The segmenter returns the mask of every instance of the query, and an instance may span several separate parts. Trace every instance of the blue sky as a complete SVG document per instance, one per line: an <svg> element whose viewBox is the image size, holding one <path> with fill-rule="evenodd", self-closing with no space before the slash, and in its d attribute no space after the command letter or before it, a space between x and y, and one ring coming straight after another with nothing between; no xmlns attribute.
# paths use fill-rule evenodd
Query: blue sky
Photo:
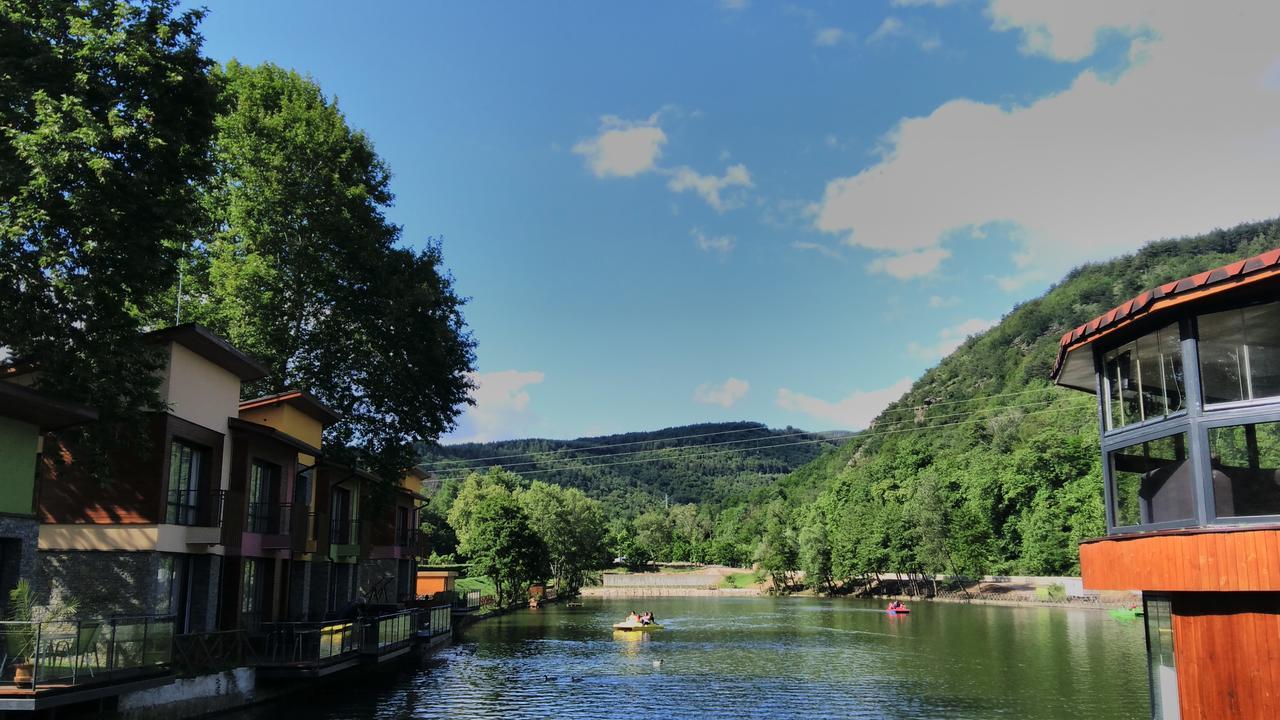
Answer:
<svg viewBox="0 0 1280 720"><path fill-rule="evenodd" d="M410 245L440 237L478 344L477 403L449 441L580 436L738 418L813 429L857 429L969 334L979 332L1082 261L1111 257L1159 237L1193 233L1275 215L1280 165L1280 56L1269 34L1280 18L1264 2L1199 8L1149 1L909 0L799 4L709 0L653 3L235 2L212 2L203 29L212 58L279 64L311 75L371 139L393 171L397 202L389 213Z"/></svg>

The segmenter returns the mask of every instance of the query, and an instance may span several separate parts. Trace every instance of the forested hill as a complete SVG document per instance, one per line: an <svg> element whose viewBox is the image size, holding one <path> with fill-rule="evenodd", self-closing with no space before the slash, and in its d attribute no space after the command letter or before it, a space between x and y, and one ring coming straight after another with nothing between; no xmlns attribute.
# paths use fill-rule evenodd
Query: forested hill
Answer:
<svg viewBox="0 0 1280 720"><path fill-rule="evenodd" d="M603 502L614 517L630 517L659 505L701 503L717 506L745 502L773 486L778 479L817 457L824 450L833 448L844 435L825 436L809 434L795 428L771 429L754 421L688 425L647 432L637 432L566 440L526 439L441 446L424 450L422 464L443 480L462 478L470 470L501 466L528 478L580 489Z"/></svg>
<svg viewBox="0 0 1280 720"><path fill-rule="evenodd" d="M838 580L887 569L951 572L1065 573L1077 569L1077 541L1104 533L1100 460L1094 396L1052 386L1049 377L1062 334L1152 287L1280 246L1280 221L1273 220L1184 239L1153 242L1133 255L1078 268L1041 297L1014 308L996 327L970 340L922 376L904 396L881 413L868 430L795 472L784 484L788 496L775 515L781 538L794 537L797 553L817 570L828 551L831 577Z"/></svg>

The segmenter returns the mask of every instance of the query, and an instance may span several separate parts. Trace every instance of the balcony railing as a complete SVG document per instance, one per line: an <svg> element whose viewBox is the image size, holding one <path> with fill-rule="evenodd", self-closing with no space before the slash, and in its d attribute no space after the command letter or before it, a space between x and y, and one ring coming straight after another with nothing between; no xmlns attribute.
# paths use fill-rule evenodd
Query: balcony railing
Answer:
<svg viewBox="0 0 1280 720"><path fill-rule="evenodd" d="M360 650L360 625L354 621L314 622L312 623L272 623L261 627L261 634L251 638L257 665L265 666L293 667L303 669L313 669L355 656Z"/></svg>
<svg viewBox="0 0 1280 720"><path fill-rule="evenodd" d="M345 545L356 544L359 533L359 521L350 518L336 517L331 520L330 527L330 545Z"/></svg>
<svg viewBox="0 0 1280 720"><path fill-rule="evenodd" d="M171 489L167 495L164 524L200 527L221 527L225 500L225 490L193 490Z"/></svg>
<svg viewBox="0 0 1280 720"><path fill-rule="evenodd" d="M431 607L420 613L418 633L420 637L434 637L450 633L452 629L451 621L453 612L452 605L446 604Z"/></svg>
<svg viewBox="0 0 1280 720"><path fill-rule="evenodd" d="M289 534L291 503L250 502L248 506L248 512L246 528L249 532L264 534Z"/></svg>
<svg viewBox="0 0 1280 720"><path fill-rule="evenodd" d="M122 676L167 671L170 666L175 619L171 616L140 616L48 622L0 622L0 688L15 687L34 690L46 685L76 685L117 679Z"/></svg>
<svg viewBox="0 0 1280 720"><path fill-rule="evenodd" d="M363 641L362 652L366 654L383 654L411 644L416 637L420 612L416 609L409 609L363 620Z"/></svg>

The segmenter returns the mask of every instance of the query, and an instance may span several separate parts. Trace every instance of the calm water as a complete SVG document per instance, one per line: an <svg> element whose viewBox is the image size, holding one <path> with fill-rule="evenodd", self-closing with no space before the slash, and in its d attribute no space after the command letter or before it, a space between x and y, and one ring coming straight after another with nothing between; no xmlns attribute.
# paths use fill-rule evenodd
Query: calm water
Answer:
<svg viewBox="0 0 1280 720"><path fill-rule="evenodd" d="M456 644L420 664L359 681L360 693L346 680L302 700L262 707L241 717L267 720L285 715L321 719L358 718L755 718L1051 718L1134 719L1148 717L1142 627L1137 623L1122 624L1100 611L916 603L909 617L888 617L877 604L846 600L746 598L666 598L646 600L587 600L584 609L555 607L488 620L467 629ZM653 610L665 629L642 639L616 639L609 627L632 607Z"/></svg>

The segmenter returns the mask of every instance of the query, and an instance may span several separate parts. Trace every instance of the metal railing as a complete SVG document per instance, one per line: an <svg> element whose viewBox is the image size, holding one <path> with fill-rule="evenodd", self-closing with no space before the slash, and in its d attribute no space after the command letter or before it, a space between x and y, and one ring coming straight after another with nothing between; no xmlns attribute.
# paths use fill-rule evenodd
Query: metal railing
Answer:
<svg viewBox="0 0 1280 720"><path fill-rule="evenodd" d="M455 605L459 610L464 612L477 610L481 605L482 597L480 591L470 591L458 597L455 601Z"/></svg>
<svg viewBox="0 0 1280 720"><path fill-rule="evenodd" d="M453 605L438 605L426 609L420 613L418 631L420 637L434 637L452 632L452 621Z"/></svg>
<svg viewBox="0 0 1280 720"><path fill-rule="evenodd" d="M246 528L249 532L264 534L289 534L291 503L249 502L248 507L247 523Z"/></svg>
<svg viewBox="0 0 1280 720"><path fill-rule="evenodd" d="M382 654L409 644L415 641L420 612L414 608L362 620L364 630L362 651L368 654Z"/></svg>
<svg viewBox="0 0 1280 720"><path fill-rule="evenodd" d="M164 520L165 524L199 527L221 527L226 494L224 490L193 490L171 489L167 495Z"/></svg>
<svg viewBox="0 0 1280 720"><path fill-rule="evenodd" d="M313 668L335 662L359 652L360 646L359 628L356 621L273 623L262 626L263 634L251 638L250 643L258 666L290 666L302 668Z"/></svg>
<svg viewBox="0 0 1280 720"><path fill-rule="evenodd" d="M174 639L173 667L176 672L187 675L193 675L221 671L250 664L253 660L254 655L245 631L241 629L177 635Z"/></svg>
<svg viewBox="0 0 1280 720"><path fill-rule="evenodd" d="M0 621L0 687L11 686L36 689L43 685L74 685L113 679L123 675L166 671L171 664L174 633L174 616L137 616L45 622Z"/></svg>

